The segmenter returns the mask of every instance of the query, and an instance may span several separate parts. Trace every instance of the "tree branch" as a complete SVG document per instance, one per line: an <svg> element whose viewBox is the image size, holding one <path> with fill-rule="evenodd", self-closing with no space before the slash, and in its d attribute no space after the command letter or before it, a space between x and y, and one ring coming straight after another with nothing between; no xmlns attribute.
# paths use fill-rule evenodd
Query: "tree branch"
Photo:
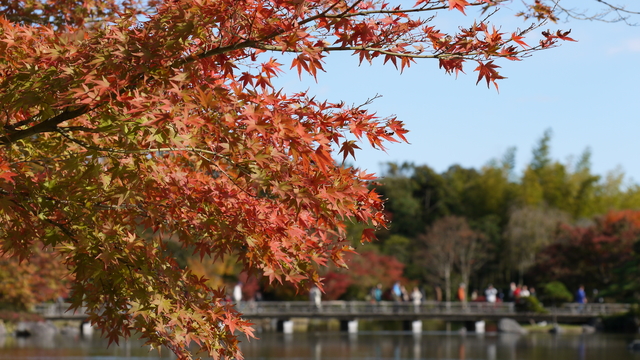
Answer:
<svg viewBox="0 0 640 360"><path fill-rule="evenodd" d="M40 133L57 131L59 123L87 114L92 108L88 105L83 105L78 107L72 106L67 107L59 114L23 130L15 130L19 127L38 121L42 115L38 114L30 118L4 127L8 131L4 136L0 136L0 145L8 145L20 140ZM279 29L257 40L246 40L235 44L204 51L176 61L169 66L174 69L196 61L233 51L250 48L278 51L282 51L282 48L264 43L284 33L285 29ZM327 13L335 7L337 2L323 12L298 22L301 25L323 18L345 18L359 16L365 16L377 14L393 14L429 11L447 9L447 5L409 9L381 10L364 11L349 13L358 2L357 0L347 11L333 15ZM459 55L451 54L425 55L411 54L403 54L376 48L360 47L326 47L325 51L352 50L359 50L372 51L388 55L418 58L441 58L456 57ZM483 2L476 2L468 5L473 6L487 5ZM138 86L134 82L125 89L130 90ZM300 51L287 49L286 51ZM105 148L99 151L107 151Z"/></svg>
<svg viewBox="0 0 640 360"><path fill-rule="evenodd" d="M555 6L560 12L565 14L569 18L580 20L598 21L603 22L612 23L621 21L631 26L636 26L638 23L631 23L626 20L632 15L640 15L640 11L627 10L624 6L618 6L603 0L594 0L597 2L602 4L608 8L601 12L590 15L585 11L580 11L573 9L566 8L561 5L561 0L552 0ZM612 13L616 14L611 18L607 19L607 16Z"/></svg>
<svg viewBox="0 0 640 360"><path fill-rule="evenodd" d="M56 131L58 125L63 122L85 114L89 112L90 108L87 104L71 110L71 107L65 109L63 112L56 116L47 119L27 129L9 132L5 135L0 137L0 144L4 145L8 145L17 141L39 133Z"/></svg>

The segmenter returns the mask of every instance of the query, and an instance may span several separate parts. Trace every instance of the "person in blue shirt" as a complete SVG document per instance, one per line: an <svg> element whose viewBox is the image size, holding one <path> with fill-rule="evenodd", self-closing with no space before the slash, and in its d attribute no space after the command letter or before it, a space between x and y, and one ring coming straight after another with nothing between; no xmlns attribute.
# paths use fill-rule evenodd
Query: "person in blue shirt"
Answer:
<svg viewBox="0 0 640 360"><path fill-rule="evenodd" d="M392 291L392 296L394 301L398 302L402 301L402 292L400 284L400 282L396 282L393 286Z"/></svg>
<svg viewBox="0 0 640 360"><path fill-rule="evenodd" d="M580 285L580 286L576 293L576 302L581 305L579 305L578 310L581 311L584 309L584 305L587 301L585 290L583 285Z"/></svg>
<svg viewBox="0 0 640 360"><path fill-rule="evenodd" d="M374 299L378 304L382 299L382 295L383 293L382 288L382 284L378 283L374 290L373 296L374 294Z"/></svg>
<svg viewBox="0 0 640 360"><path fill-rule="evenodd" d="M583 285L580 285L580 286L576 293L576 302L579 303L583 304L587 302L585 290Z"/></svg>

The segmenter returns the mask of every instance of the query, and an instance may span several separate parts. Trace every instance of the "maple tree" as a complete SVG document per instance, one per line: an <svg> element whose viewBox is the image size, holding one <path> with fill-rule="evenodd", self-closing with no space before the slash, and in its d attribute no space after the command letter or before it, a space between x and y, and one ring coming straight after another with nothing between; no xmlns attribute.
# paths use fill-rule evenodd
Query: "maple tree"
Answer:
<svg viewBox="0 0 640 360"><path fill-rule="evenodd" d="M400 281L404 282L402 275L405 266L394 257L389 255L382 255L370 250L362 250L357 255L352 253L345 255L345 261L349 267L348 270L332 267L323 277L323 281L325 293L322 299L331 300L336 300L345 297L348 299L364 299L370 293L370 289L374 287L378 284L382 284L384 289L390 288L395 283Z"/></svg>
<svg viewBox="0 0 640 360"><path fill-rule="evenodd" d="M582 227L565 225L561 226L555 243L548 246L540 252L539 259L530 274L541 284L552 280L559 280L575 291L581 283L588 289L599 289L606 296L617 295L617 300L628 301L636 301L638 292L635 286L635 282L637 278L637 244L640 233L640 211L634 210L625 210L621 211L611 211L606 214L595 219L594 224Z"/></svg>
<svg viewBox="0 0 640 360"><path fill-rule="evenodd" d="M458 74L470 63L480 80L497 88L499 59L517 60L570 39L568 31L541 31L541 40L529 47L524 36L555 19L550 6L538 1L522 13L535 21L530 27L509 32L492 25L486 15L504 3L498 0L421 0L406 6L377 1L349 0L192 0L143 1L89 0L61 1L1 0L0 5L0 228L2 252L29 262L35 245L54 250L70 276L73 307L88 306L90 318L113 342L137 330L153 346L165 345L181 359L192 359L191 344L215 358L239 357L236 330L251 336L251 326L224 298L224 289L208 287L206 279L178 266L165 241L175 241L198 254L219 259L232 253L248 272L264 274L272 281L320 283L317 267L342 262L343 253L351 251L346 241L344 220L353 220L367 224L361 241L372 240L375 228L385 226L381 197L366 186L375 176L343 164L359 147L354 137L382 150L388 141L405 141L403 123L392 117L383 119L359 106L325 102L300 93L287 94L271 85L284 66L264 53L296 53L290 68L315 76L331 51L352 51L363 63L380 58L404 70L419 58L434 59L447 73ZM469 11L470 7L485 10L484 18L447 35L437 29L432 14L446 10Z"/></svg>

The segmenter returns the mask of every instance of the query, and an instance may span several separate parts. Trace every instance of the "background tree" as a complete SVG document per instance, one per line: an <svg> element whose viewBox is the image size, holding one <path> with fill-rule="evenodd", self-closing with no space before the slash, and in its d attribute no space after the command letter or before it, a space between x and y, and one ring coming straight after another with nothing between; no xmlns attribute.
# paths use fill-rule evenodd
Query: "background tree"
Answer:
<svg viewBox="0 0 640 360"><path fill-rule="evenodd" d="M376 186L376 190L387 200L385 206L390 222L389 232L396 234L411 237L418 234L424 230L425 224L424 214L426 206L420 197L416 195L422 184L414 179L415 167L413 164L403 164L401 165L390 163L387 167L380 185ZM386 243L386 238L384 234L380 234L380 241Z"/></svg>
<svg viewBox="0 0 640 360"><path fill-rule="evenodd" d="M442 280L430 273L421 256L405 256L422 246L417 228L430 226L438 219L451 215L463 217L471 229L484 235L489 250L485 264L472 273L470 287L482 288L490 283L505 289L511 281L531 281L542 279L526 269L538 261L548 243L562 240L555 231L557 225L564 223L586 228L598 222L597 218L613 209L639 209L638 185L625 179L625 174L618 169L602 177L592 173L590 162L591 153L588 148L574 160L570 157L564 164L553 158L551 131L546 131L534 148L531 162L522 174L513 173L515 148L509 148L501 159L493 159L480 169L470 169L455 165L440 173L426 165L404 164L388 164L387 174L375 188L388 200L385 210L393 222L391 228L376 232L382 241L368 246L376 246L385 254L393 255L406 265L404 275L410 281L441 284ZM520 229L529 228L532 232L521 237L521 243L531 247L522 249L521 256L513 255L519 245L512 242L515 238L507 238L509 227L514 227L517 217L511 218L512 212L533 211L533 216L521 215L518 220ZM536 246L534 241L541 238L533 232L542 230L540 217L548 218L550 225L544 240ZM454 266L452 278L461 276L459 269ZM522 257L527 257L521 264Z"/></svg>
<svg viewBox="0 0 640 360"><path fill-rule="evenodd" d="M455 262L461 277L462 283L466 284L465 293L469 289L471 281L470 280L471 275L481 268L487 259L490 250L486 237L482 233L473 230L467 225L465 219L461 218L461 223L459 232L457 238L458 242L454 244L456 253Z"/></svg>
<svg viewBox="0 0 640 360"><path fill-rule="evenodd" d="M597 218L594 224L586 226L563 226L558 234L557 242L545 248L540 254L536 265L531 272L531 277L542 283L554 280L560 281L575 291L581 283L590 291L594 289L601 291L603 296L615 294L619 299L628 301L634 299L636 290L634 285L626 283L637 276L637 269L630 268L637 260L634 246L640 234L640 211L624 210L626 211L613 211Z"/></svg>
<svg viewBox="0 0 640 360"><path fill-rule="evenodd" d="M427 231L427 233L419 236L418 239L422 245L422 251L415 254L422 259L422 265L438 279L443 285L446 301L451 301L451 278L457 258L457 247L463 244L469 235L469 229L464 219L453 216L449 216L436 220L433 224Z"/></svg>
<svg viewBox="0 0 640 360"><path fill-rule="evenodd" d="M524 207L514 208L511 212L508 223L505 230L505 237L507 246L506 253L512 268L517 270L519 275L519 282L522 283L525 271L535 263L536 254L544 247L552 243L555 239L555 234L560 224L569 218L558 210L545 208L531 207Z"/></svg>

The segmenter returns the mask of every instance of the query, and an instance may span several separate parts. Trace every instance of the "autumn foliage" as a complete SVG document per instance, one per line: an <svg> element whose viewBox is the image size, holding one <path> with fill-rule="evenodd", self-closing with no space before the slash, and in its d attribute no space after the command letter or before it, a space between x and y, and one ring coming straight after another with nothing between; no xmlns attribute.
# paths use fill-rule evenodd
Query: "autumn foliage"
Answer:
<svg viewBox="0 0 640 360"><path fill-rule="evenodd" d="M498 59L516 60L569 39L566 32L543 32L540 43L527 45L523 37L544 24L549 6L526 9L539 21L524 30L507 30L484 21L472 21L450 35L437 30L432 15L441 10L468 12L473 8L490 11L503 1L423 0L405 7L378 1L346 0L320 0L34 1L0 1L0 218L3 253L31 262L35 245L54 250L70 275L73 306L88 305L91 318L113 342L138 330L152 345L165 345L184 360L193 356L188 347L194 344L213 357L239 357L236 331L251 335L251 327L224 298L224 293L186 269L179 269L164 240L177 241L199 255L217 259L233 253L248 271L265 275L270 281L319 282L317 268L331 262L342 264L345 249L345 219L366 223L361 241L372 240L375 228L385 226L381 198L367 187L374 175L340 164L359 148L354 138L382 150L388 141L405 141L403 124L395 118L381 118L360 106L326 102L303 93L288 94L273 86L273 79L290 66L299 73L315 76L330 52L351 51L363 63L379 58L403 70L419 58L432 58L448 73L460 73L470 63L481 81L498 86ZM295 53L290 65L266 54Z"/></svg>
<svg viewBox="0 0 640 360"><path fill-rule="evenodd" d="M390 288L395 282L403 280L404 265L392 256L379 254L374 251L369 250L356 254L351 253L345 256L345 261L349 269L331 269L323 276L323 280L325 293L322 299L331 300L341 299L344 295L349 294L348 298L365 298L370 292L371 288L376 286L378 283L382 284L384 289Z"/></svg>
<svg viewBox="0 0 640 360"><path fill-rule="evenodd" d="M559 228L556 243L548 246L538 256L538 264L530 271L540 284L552 280L558 280L575 290L580 285L584 285L589 289L599 289L605 295L615 295L623 301L637 301L640 295L635 285L637 281L638 251L638 242L640 238L640 211L634 210L612 211L598 218L595 224L585 227L564 225ZM632 266L633 279L625 278L625 267ZM631 295L618 287L632 287L635 294Z"/></svg>
<svg viewBox="0 0 640 360"><path fill-rule="evenodd" d="M50 248L41 249L40 246L35 246L28 262L20 263L18 257L11 257L7 254L0 257L0 307L7 309L20 311L31 310L34 305L49 300L68 296L68 289L71 279L67 270L60 265L59 255Z"/></svg>

